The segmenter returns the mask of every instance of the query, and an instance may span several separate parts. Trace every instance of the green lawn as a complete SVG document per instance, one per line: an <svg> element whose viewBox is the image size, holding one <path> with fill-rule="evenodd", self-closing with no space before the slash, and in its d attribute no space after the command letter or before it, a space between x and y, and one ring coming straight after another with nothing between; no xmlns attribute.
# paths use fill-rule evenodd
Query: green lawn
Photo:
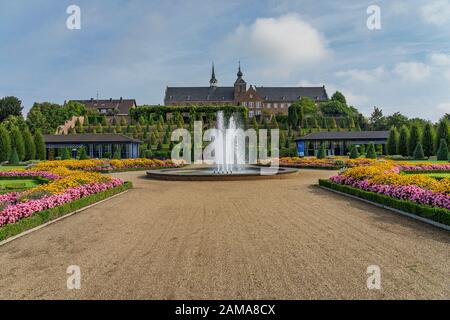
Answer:
<svg viewBox="0 0 450 320"><path fill-rule="evenodd" d="M450 173L433 173L431 174L426 174L429 176L436 179L449 178L450 178Z"/></svg>
<svg viewBox="0 0 450 320"><path fill-rule="evenodd" d="M0 179L0 194L6 193L9 192L20 192L34 187L38 185L39 184L36 180L30 179Z"/></svg>
<svg viewBox="0 0 450 320"><path fill-rule="evenodd" d="M17 166L0 166L0 171L4 171L18 169L25 169L25 166L20 166L21 165Z"/></svg>

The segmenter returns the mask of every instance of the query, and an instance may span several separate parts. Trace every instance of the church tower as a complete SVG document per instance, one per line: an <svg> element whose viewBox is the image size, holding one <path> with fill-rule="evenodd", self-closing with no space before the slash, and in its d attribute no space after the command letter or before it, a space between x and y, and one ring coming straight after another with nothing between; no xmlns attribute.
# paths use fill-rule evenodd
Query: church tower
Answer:
<svg viewBox="0 0 450 320"><path fill-rule="evenodd" d="M210 87L217 87L218 85L218 81L215 76L215 72L214 63L212 65L212 71L211 78L209 82L210 83Z"/></svg>
<svg viewBox="0 0 450 320"><path fill-rule="evenodd" d="M238 77L234 84L234 96L235 100L238 100L238 98L246 93L246 83L242 77L243 77L243 74L241 70L240 62L239 61L239 66L237 76Z"/></svg>

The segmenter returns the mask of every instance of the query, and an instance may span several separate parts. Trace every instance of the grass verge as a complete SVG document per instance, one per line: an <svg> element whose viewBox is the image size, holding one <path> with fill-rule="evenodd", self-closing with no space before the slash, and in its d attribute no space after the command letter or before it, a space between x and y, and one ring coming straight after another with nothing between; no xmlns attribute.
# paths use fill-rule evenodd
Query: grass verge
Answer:
<svg viewBox="0 0 450 320"><path fill-rule="evenodd" d="M324 179L319 179L319 185L328 188L345 193L389 207L422 217L428 219L450 226L450 210L422 205L411 201L403 200L376 193L363 190L349 186L333 183L332 181Z"/></svg>
<svg viewBox="0 0 450 320"><path fill-rule="evenodd" d="M88 206L122 192L133 187L131 182L125 182L123 185L95 194L76 200L66 204L43 211L35 213L31 216L23 219L13 224L8 224L0 228L0 242L8 238L16 235L45 223L81 209L84 207Z"/></svg>

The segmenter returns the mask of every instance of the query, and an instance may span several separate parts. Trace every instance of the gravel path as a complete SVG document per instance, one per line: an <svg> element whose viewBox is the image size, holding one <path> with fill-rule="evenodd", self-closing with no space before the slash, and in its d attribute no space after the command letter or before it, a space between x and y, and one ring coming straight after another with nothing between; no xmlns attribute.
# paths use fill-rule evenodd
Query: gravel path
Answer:
<svg viewBox="0 0 450 320"><path fill-rule="evenodd" d="M333 172L306 170L296 176L284 180L212 182L175 182L146 180L141 172L124 173L115 175L133 181L136 189L0 247L0 298L87 299L335 299L450 298L450 233L370 205L322 190L312 185L318 178L330 176ZM382 290L368 290L366 286L368 265L379 265L382 273ZM78 265L81 269L81 290L68 290L66 285L68 265Z"/></svg>

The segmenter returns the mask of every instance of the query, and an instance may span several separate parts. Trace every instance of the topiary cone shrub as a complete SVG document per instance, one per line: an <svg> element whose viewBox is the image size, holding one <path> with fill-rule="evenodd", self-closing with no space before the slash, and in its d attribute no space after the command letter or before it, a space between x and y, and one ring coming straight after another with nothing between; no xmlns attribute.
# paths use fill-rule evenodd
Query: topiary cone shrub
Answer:
<svg viewBox="0 0 450 320"><path fill-rule="evenodd" d="M9 161L9 164L16 165L20 164L19 163L19 158L17 150L14 148L11 153Z"/></svg>
<svg viewBox="0 0 450 320"><path fill-rule="evenodd" d="M317 157L319 159L324 159L326 155L325 152L325 150L324 146L321 146L318 152Z"/></svg>
<svg viewBox="0 0 450 320"><path fill-rule="evenodd" d="M441 139L440 141L439 148L437 152L437 160L448 160L448 147L445 139Z"/></svg>
<svg viewBox="0 0 450 320"><path fill-rule="evenodd" d="M423 159L425 158L423 148L421 143L420 142L418 143L417 144L413 154L414 159L419 160Z"/></svg>
<svg viewBox="0 0 450 320"><path fill-rule="evenodd" d="M372 159L376 159L377 157L377 156L374 145L373 144L369 144L368 148L367 149L366 158Z"/></svg>
<svg viewBox="0 0 450 320"><path fill-rule="evenodd" d="M360 155L359 154L356 146L352 146L350 151L350 155L349 158L351 159L355 159L359 158Z"/></svg>

